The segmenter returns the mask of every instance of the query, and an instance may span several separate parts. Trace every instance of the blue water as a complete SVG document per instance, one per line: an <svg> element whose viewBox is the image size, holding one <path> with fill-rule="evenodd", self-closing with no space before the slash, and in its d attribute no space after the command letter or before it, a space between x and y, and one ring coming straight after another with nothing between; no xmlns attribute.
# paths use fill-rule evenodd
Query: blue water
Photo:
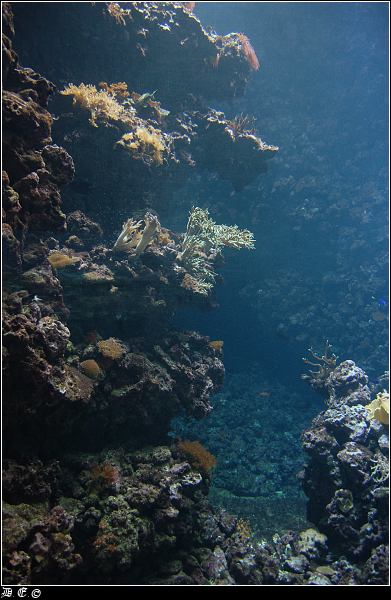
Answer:
<svg viewBox="0 0 391 600"><path fill-rule="evenodd" d="M341 358L354 360L368 371L381 373L388 365L387 330L385 321L375 322L370 317L377 309L377 294L388 300L388 247L387 236L388 196L388 44L387 5L379 3L239 3L197 3L196 13L204 24L212 24L220 35L232 30L246 30L261 63L261 68L250 80L245 96L233 106L222 106L229 118L241 113L254 115L261 138L280 147L278 157L270 162L269 172L235 195L235 222L253 230L258 248L250 254L231 252L225 274L226 288L219 292L220 311L211 315L179 314L176 321L228 341L225 347L225 363L231 369L252 359L265 361L267 368L282 377L280 361L289 372L293 363L296 371L308 347L322 348L325 339L331 339ZM199 180L190 182L187 187L189 201L205 201L205 195L218 209L219 218L225 222L224 199L232 193L231 185L204 174ZM275 330L282 322L291 338L288 342L276 338Z"/></svg>

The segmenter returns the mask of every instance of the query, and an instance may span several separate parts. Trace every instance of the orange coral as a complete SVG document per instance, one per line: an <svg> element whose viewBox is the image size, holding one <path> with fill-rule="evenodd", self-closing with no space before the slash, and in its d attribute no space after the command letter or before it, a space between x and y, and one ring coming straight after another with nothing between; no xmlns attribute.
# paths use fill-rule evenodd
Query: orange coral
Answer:
<svg viewBox="0 0 391 600"><path fill-rule="evenodd" d="M183 2L181 3L184 8L190 12L193 12L195 6L195 2Z"/></svg>
<svg viewBox="0 0 391 600"><path fill-rule="evenodd" d="M220 350L222 347L224 343L223 341L210 341L208 345L215 350Z"/></svg>
<svg viewBox="0 0 391 600"><path fill-rule="evenodd" d="M181 440L178 445L179 449L187 455L190 461L194 467L203 471L208 475L210 475L211 468L215 468L217 464L217 460L215 456L208 452L208 450L197 441Z"/></svg>
<svg viewBox="0 0 391 600"><path fill-rule="evenodd" d="M257 57L253 48L250 43L248 37L241 33L237 35L240 43L241 43L242 49L246 57L247 62L249 63L254 70L258 70L260 65Z"/></svg>
<svg viewBox="0 0 391 600"><path fill-rule="evenodd" d="M81 361L80 365L86 375L92 378L96 378L99 375L100 371L99 365L97 364L95 360L86 360L82 362Z"/></svg>
<svg viewBox="0 0 391 600"><path fill-rule="evenodd" d="M100 475L100 468L98 465L94 465L91 469L91 476L93 479L97 479Z"/></svg>
<svg viewBox="0 0 391 600"><path fill-rule="evenodd" d="M117 467L110 465L103 465L101 472L101 477L102 477L109 483L113 483L117 481L119 477L119 472Z"/></svg>
<svg viewBox="0 0 391 600"><path fill-rule="evenodd" d="M101 483L105 486L109 486L112 483L116 483L120 476L118 467L112 465L106 464L100 465L94 465L91 469L91 478L95 480L100 478Z"/></svg>
<svg viewBox="0 0 391 600"><path fill-rule="evenodd" d="M124 82L120 82L116 84L114 83L109 85L105 82L100 82L99 85L104 91L111 95L115 97L117 101L125 100L130 95L127 89L127 84Z"/></svg>

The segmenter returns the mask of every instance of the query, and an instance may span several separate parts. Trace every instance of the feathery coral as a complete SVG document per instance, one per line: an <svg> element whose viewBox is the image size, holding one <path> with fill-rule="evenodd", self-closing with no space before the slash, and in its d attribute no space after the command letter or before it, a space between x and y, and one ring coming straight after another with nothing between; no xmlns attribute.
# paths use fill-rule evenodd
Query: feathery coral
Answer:
<svg viewBox="0 0 391 600"><path fill-rule="evenodd" d="M107 358L114 359L119 359L125 353L125 349L117 342L112 338L107 339L109 340L102 340L97 343L99 349L102 355Z"/></svg>
<svg viewBox="0 0 391 600"><path fill-rule="evenodd" d="M116 121L120 120L124 122L131 122L135 113L134 108L126 108L122 105L118 103L111 93L105 90L97 91L95 86L88 84L81 83L78 87L71 83L60 93L63 95L73 95L73 104L78 106L83 109L89 110L91 117L90 121L93 126L97 127L96 119L106 122L110 119Z"/></svg>
<svg viewBox="0 0 391 600"><path fill-rule="evenodd" d="M215 282L215 274L210 263L207 261L207 256L211 249L215 248L218 252L223 245L234 247L237 249L243 248L254 249L254 238L252 233L247 230L239 230L238 226L217 225L213 220L209 218L209 212L198 207L193 207L191 211L184 240L182 244L182 252L180 257L185 266L186 270L194 277L200 286L205 290L211 289Z"/></svg>
<svg viewBox="0 0 391 600"><path fill-rule="evenodd" d="M135 131L124 134L116 144L123 147L131 153L136 158L148 157L152 164L159 165L163 164L163 153L166 149L163 137L160 131L150 126L148 128L139 126L135 130Z"/></svg>
<svg viewBox="0 0 391 600"><path fill-rule="evenodd" d="M371 459L371 462L375 464L371 469L371 475L373 480L377 483L384 483L389 477L389 459L380 452L379 452L374 455L374 459Z"/></svg>
<svg viewBox="0 0 391 600"><path fill-rule="evenodd" d="M238 38L241 44L242 49L246 57L247 61L255 71L259 69L259 62L254 50L250 43L248 37L243 34L239 33Z"/></svg>
<svg viewBox="0 0 391 600"><path fill-rule="evenodd" d="M119 101L124 100L130 95L127 89L127 84L123 82L120 82L116 84L112 84L111 83L109 87L106 82L102 82L98 85L110 95L114 97Z"/></svg>
<svg viewBox="0 0 391 600"><path fill-rule="evenodd" d="M190 461L194 467L203 471L208 475L210 475L211 468L215 468L217 464L216 458L203 446L197 441L191 441L187 439L182 441L180 441L178 445L179 449L187 455Z"/></svg>

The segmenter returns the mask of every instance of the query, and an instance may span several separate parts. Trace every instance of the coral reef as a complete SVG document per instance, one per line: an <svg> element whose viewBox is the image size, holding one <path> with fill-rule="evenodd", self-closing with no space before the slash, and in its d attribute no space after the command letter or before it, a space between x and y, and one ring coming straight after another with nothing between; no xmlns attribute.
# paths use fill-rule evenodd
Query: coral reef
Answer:
<svg viewBox="0 0 391 600"><path fill-rule="evenodd" d="M33 505L26 504L10 505L5 502L3 506L3 539L4 543L3 576L3 582L9 585L27 585L38 582L42 584L63 584L67 582L72 571L80 567L83 561L81 555L74 552L75 547L72 541L71 533L74 525L74 518L58 505L50 510L45 503Z"/></svg>
<svg viewBox="0 0 391 600"><path fill-rule="evenodd" d="M223 114L203 106L196 95L231 102L244 93L249 76L260 64L245 34L221 36L206 32L187 8L177 3L131 3L127 9L115 4L75 3L70 14L54 2L44 7L14 4L28 23L30 11L45 10L45 19L36 19L42 73L52 73L45 63L50 53L58 59L57 86L71 78L75 82L53 98L51 116L46 107L56 87L31 69L22 68L9 40L13 37L12 6L3 3L4 212L3 379L4 414L3 509L3 583L7 585L96 584L105 585L314 584L384 584L387 575L386 486L388 471L384 394L372 405L366 375L349 360L336 367L325 351L314 379L328 398L328 408L303 435L304 448L312 457L300 479L310 498L309 513L319 530L275 534L273 541L255 541L249 522L212 508L208 500L212 468L217 476L218 460L202 443L177 439L168 447L171 419L180 414L199 421L212 414L211 396L223 387L222 343L196 333L179 331L169 320L181 307L216 308L215 283L221 282L222 246L253 248L252 234L235 226L216 225L202 209L193 209L186 236L162 228L156 215L167 209L174 190L180 188L193 170L212 169L240 190L264 171L278 149L263 143L245 116L228 121ZM241 446L255 440L262 426L254 421L254 431L242 431L229 448L233 468L247 468L246 476L231 482L232 490L256 497L262 485L278 494L280 482L292 472L293 453L288 456L276 438L265 449L259 441L244 458ZM119 81L97 87L88 84L69 38L82 40L92 81ZM262 413L284 425L280 404L273 408L269 391L266 398ZM56 38L46 33L52 14L64 16ZM52 129L73 155L79 176L73 184L74 164L67 151L53 143ZM112 249L122 215L131 215ZM228 406L231 421L239 417L241 408ZM118 54L119 40L126 41L127 57ZM128 93L126 81L143 94ZM212 435L224 442L227 431ZM268 481L265 474L271 464L274 470ZM162 77L171 67L173 78Z"/></svg>
<svg viewBox="0 0 391 600"><path fill-rule="evenodd" d="M34 241L34 236L29 235L28 231L60 231L65 229L65 215L61 209L61 199L59 191L73 179L74 167L72 159L64 149L54 144L51 137L52 117L46 108L49 98L54 92L55 86L44 78L19 64L17 54L13 51L10 39L3 35L3 92L2 96L3 108L3 171L2 175L3 197L3 222L2 226L3 246L3 282L10 281L20 275L23 267L28 261L30 246ZM9 5L3 7L3 27L13 38L12 10Z"/></svg>
<svg viewBox="0 0 391 600"><path fill-rule="evenodd" d="M274 534L272 542L255 542L249 523L226 513L223 509L213 510L207 498L209 477L183 461L178 447L175 443L170 446L155 446L134 451L118 450L104 450L97 454L66 454L58 463L50 465L26 464L24 468L9 460L2 466L6 483L4 517L4 584L53 583L131 585L207 585L214 584L271 585L326 585L379 584L386 580L387 551L384 545L379 545L360 570L345 558L333 559L330 555L326 536L311 528L296 534L290 531L282 535ZM29 505L29 485L19 487L19 474L22 467L27 481L34 481L33 473L37 468L53 508L49 509L48 500Z"/></svg>
<svg viewBox="0 0 391 600"><path fill-rule="evenodd" d="M101 179L101 175L91 168L95 163L109 161L115 173L116 187L115 205L121 209L121 197L128 197L123 173L130 173L139 183L133 186L132 201L133 210L144 208L147 197L154 197L154 208L161 213L165 211L175 189L179 189L194 169L200 172L206 169L217 172L221 178L231 180L236 191L240 191L260 174L268 171L268 162L278 151L277 147L266 144L255 135L254 122L251 130L246 130L246 117L242 122L228 121L223 113L204 107L196 100L188 100L186 110L174 114L157 106L158 102L147 104L147 108L131 114L107 92L95 90L94 94L105 94L105 103L94 102L102 108L95 110L93 124L99 119L109 127L92 129L82 114L74 113L64 121L60 118L55 124L57 134L72 154L79 167L82 179L93 183L102 203L107 204L100 190L108 187L108 181ZM115 106L115 110L105 106L106 100ZM87 151L85 145L86 139L91 141ZM72 86L73 94L78 89Z"/></svg>
<svg viewBox="0 0 391 600"><path fill-rule="evenodd" d="M79 107L83 110L89 110L91 117L89 120L94 127L98 127L97 122L101 121L106 124L111 120L116 121L121 121L125 123L131 123L135 113L135 110L131 108L126 108L122 105L113 97L114 89L110 86L113 91L103 90L97 91L96 87L92 85L81 83L78 87L71 83L60 92L64 96L73 95L73 104Z"/></svg>
<svg viewBox="0 0 391 600"><path fill-rule="evenodd" d="M224 367L205 337L193 333L189 334L176 332L174 328L158 341L140 337L127 340L126 344L113 338L96 340L96 345L81 343L77 347L69 346L69 329L58 320L48 315L50 307L40 300L30 301L30 294L26 292L5 297L3 348L5 353L3 363L4 442L11 454L22 448L49 456L61 447L93 445L106 434L108 443L119 443L131 437L135 445L164 441L169 430L171 418L183 408L198 420L212 411L209 398L223 383ZM85 361L94 361L99 365L101 373L96 380L84 375L79 369L90 375L91 369L86 369ZM57 425L62 422L60 433Z"/></svg>
<svg viewBox="0 0 391 600"><path fill-rule="evenodd" d="M222 246L230 246L238 249L243 248L254 249L254 242L253 234L247 230L239 230L237 226L217 225L209 216L208 210L203 210L197 207L193 207L190 214L184 239L182 243L182 250L180 259L185 266L187 271L196 279L199 287L205 290L211 289L215 283L215 274L208 258L210 250L219 251Z"/></svg>
<svg viewBox="0 0 391 600"><path fill-rule="evenodd" d="M376 553L388 538L388 490L386 483L388 476L388 429L367 410L370 394L367 375L352 361L344 361L330 373L324 383L329 392L327 403L329 408L313 420L312 426L302 433L303 448L311 458L300 476L305 493L309 497L307 518L329 537L329 547L350 558L368 560L372 552Z"/></svg>
<svg viewBox="0 0 391 600"><path fill-rule="evenodd" d="M63 78L54 81L61 91L52 98L51 109L57 116L53 124L55 136L72 156L78 167L78 179L94 189L94 200L88 213L97 220L96 206L112 212L150 208L151 204L161 214L168 209L174 191L183 187L191 172L209 169L232 181L235 190L241 190L268 168L268 162L278 151L277 147L267 145L256 137L254 126L249 132L243 127L240 135L234 136L224 115L203 106L199 98L214 98L232 103L245 92L247 82L254 68L256 59L248 39L242 34L231 34L222 38L204 30L198 19L179 4L136 3L126 8L113 9L112 2L101 11L97 5L76 5L71 19L66 11L59 11L61 25L56 32L56 55L58 63L74 74L73 81L64 87ZM91 83L85 81L85 74L64 51L71 37L80 38L79 24L87 21L95 35L106 43L83 45L84 64L90 65ZM47 30L37 31L42 49L38 63L43 72L53 72L46 67L47 56L53 54L53 40L47 37ZM68 212L80 209L78 182L64 194ZM111 174L96 168L97 164L109 164ZM45 18L49 19L54 7L46 5ZM29 7L18 19L29 21ZM126 57L120 50L126 38ZM129 198L129 176L132 180L132 194ZM169 84L161 73L170 73ZM126 89L130 81L134 91Z"/></svg>

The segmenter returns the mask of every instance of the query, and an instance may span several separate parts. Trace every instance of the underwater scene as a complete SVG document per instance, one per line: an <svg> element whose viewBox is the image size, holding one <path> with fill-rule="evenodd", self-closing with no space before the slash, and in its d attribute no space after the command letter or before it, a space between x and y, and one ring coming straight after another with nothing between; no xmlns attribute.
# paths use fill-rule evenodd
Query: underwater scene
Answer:
<svg viewBox="0 0 391 600"><path fill-rule="evenodd" d="M2 592L10 598L22 586L261 585L388 585L389 495L389 2L2 2L3 61L2 264L3 301Z"/></svg>

